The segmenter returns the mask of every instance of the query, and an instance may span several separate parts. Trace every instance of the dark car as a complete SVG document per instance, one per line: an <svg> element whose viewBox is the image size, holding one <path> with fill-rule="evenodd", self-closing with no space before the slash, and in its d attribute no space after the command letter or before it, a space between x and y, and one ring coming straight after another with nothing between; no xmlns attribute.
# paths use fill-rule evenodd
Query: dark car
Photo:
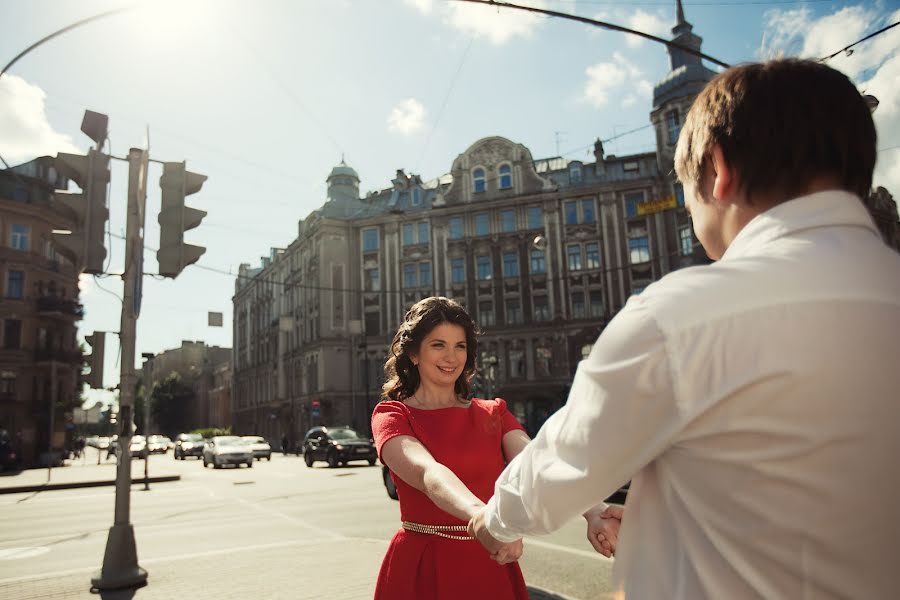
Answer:
<svg viewBox="0 0 900 600"><path fill-rule="evenodd" d="M176 437L174 451L174 458L177 460L183 460L188 456L192 456L203 459L203 449L205 445L205 441L200 434L181 433Z"/></svg>
<svg viewBox="0 0 900 600"><path fill-rule="evenodd" d="M303 442L304 459L307 466L312 468L314 461L326 461L331 468L353 461L365 460L371 466L375 464L377 456L373 440L361 436L355 431L347 427L314 427L307 432Z"/></svg>

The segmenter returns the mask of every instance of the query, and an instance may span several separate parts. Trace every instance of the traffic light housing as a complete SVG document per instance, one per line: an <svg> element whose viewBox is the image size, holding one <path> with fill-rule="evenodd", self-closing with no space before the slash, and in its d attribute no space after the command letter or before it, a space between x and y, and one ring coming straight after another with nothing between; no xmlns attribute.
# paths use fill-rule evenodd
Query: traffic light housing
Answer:
<svg viewBox="0 0 900 600"><path fill-rule="evenodd" d="M198 226L208 212L185 206L185 197L199 191L206 180L207 176L187 171L185 162L166 162L159 182L162 190L161 207L158 219L160 226L160 242L157 257L160 275L175 278L187 266L196 262L206 251L205 247L186 244L184 240L184 232Z"/></svg>
<svg viewBox="0 0 900 600"><path fill-rule="evenodd" d="M67 211L74 222L74 226L70 233L52 232L53 243L58 252L70 260L79 272L94 274L103 274L103 266L107 253L105 245L105 231L109 213L106 205L107 191L110 179L109 163L110 157L92 148L86 155L58 153L55 163L56 171L73 181L82 188L82 192L56 191L55 200Z"/></svg>
<svg viewBox="0 0 900 600"><path fill-rule="evenodd" d="M92 335L85 336L85 341L92 347L92 353L87 357L87 361L91 371L85 379L91 388L99 389L103 389L103 370L106 332L99 332L95 331Z"/></svg>

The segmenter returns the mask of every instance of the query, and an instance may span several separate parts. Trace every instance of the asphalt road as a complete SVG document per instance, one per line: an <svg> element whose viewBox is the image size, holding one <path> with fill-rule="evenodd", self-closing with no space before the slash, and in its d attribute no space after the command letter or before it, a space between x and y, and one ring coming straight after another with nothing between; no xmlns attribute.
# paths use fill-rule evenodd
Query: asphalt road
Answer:
<svg viewBox="0 0 900 600"><path fill-rule="evenodd" d="M331 470L323 463L307 469L301 457L276 455L270 461L257 461L252 468L204 469L200 460L173 461L172 453L150 457L149 475L181 474L181 482L153 484L148 492L135 485L131 494L131 512L140 563L190 561L192 557L213 554L224 549L270 548L303 540L315 543L351 538L385 545L399 526L399 504L387 497L382 484L380 466L369 467L365 462ZM89 488L0 496L0 580L33 576L49 576L101 566L108 530L113 520L114 488ZM577 519L553 535L527 540L521 564L527 584L577 599L596 598L609 591L611 562L593 551L585 539L584 521ZM71 468L103 468L91 465L90 455L85 466Z"/></svg>

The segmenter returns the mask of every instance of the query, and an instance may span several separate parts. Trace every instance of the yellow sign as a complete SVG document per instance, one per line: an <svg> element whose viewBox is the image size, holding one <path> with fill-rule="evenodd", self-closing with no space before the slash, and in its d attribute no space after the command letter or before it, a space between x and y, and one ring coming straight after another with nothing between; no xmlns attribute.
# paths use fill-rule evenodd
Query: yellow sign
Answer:
<svg viewBox="0 0 900 600"><path fill-rule="evenodd" d="M677 202L675 196L669 196L660 199L639 203L637 205L637 214L640 216L661 212L665 210L677 208Z"/></svg>

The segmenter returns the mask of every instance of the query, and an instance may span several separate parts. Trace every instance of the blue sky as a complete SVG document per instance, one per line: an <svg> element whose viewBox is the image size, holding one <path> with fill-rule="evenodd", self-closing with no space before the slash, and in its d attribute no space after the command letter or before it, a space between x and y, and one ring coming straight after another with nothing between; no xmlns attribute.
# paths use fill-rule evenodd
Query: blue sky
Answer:
<svg viewBox="0 0 900 600"><path fill-rule="evenodd" d="M201 192L187 202L210 213L187 240L209 248L198 264L229 272L245 261L255 266L271 247L286 246L296 235L296 223L325 201L325 177L342 156L360 173L362 192L388 187L397 168L419 174L427 180L448 172L454 158L481 137L499 134L529 147L535 159L559 155L588 161L591 143L649 124L651 87L669 70L663 46L571 22L443 0L328 0L241 2L231 0L146 3L142 8L87 25L49 42L19 61L0 81L0 153L11 165L60 151L84 152L91 143L79 130L84 108L109 114L112 154L125 157L129 147L142 147L148 127L152 159L187 162L188 169L210 176ZM707 53L731 64L779 54L823 57L900 18L900 2L686 0L685 12ZM143 311L138 326L138 354L178 347L183 339L231 347L231 301L235 278L189 266L176 281L145 278ZM875 181L900 194L900 26L829 62L882 102L875 113L881 151ZM0 11L7 26L0 41L0 60L3 64L39 38L76 21L127 3L110 1L0 0ZM529 4L609 21L668 38L675 19L675 1L543 0ZM121 279L83 277L81 295L87 312L79 336L95 330L119 330ZM124 235L126 166L113 162L110 231ZM151 166L146 244L158 246L159 166ZM650 128L605 144L608 153L621 155L653 149ZM106 386L118 382L117 338L107 338ZM112 238L110 273L122 272L123 241ZM206 311L224 312L225 328L207 328ZM155 271L155 253L146 254L146 271ZM90 399L110 397L93 391Z"/></svg>

